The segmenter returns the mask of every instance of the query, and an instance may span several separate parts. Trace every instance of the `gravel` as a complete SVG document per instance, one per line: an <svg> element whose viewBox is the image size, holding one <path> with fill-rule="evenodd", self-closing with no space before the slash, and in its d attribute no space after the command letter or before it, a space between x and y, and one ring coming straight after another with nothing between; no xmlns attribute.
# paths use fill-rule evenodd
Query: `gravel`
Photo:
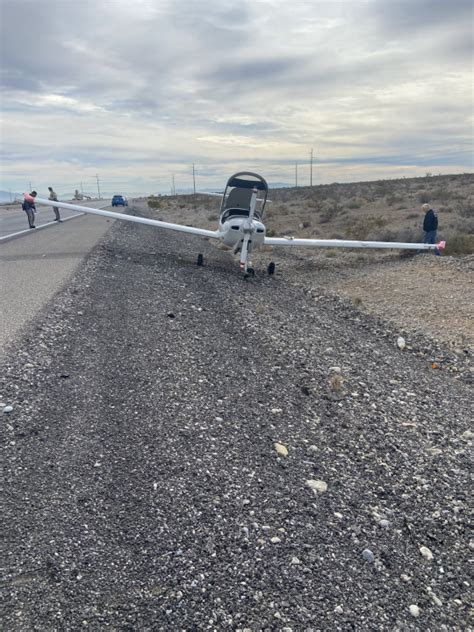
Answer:
<svg viewBox="0 0 474 632"><path fill-rule="evenodd" d="M467 568L469 554L468 515L471 385L447 371L433 371L429 363L429 339L419 348L413 339L402 353L395 344L398 333L326 291L305 286L304 278L284 273L243 282L230 255L197 238L175 236L137 225L116 225L16 346L2 366L0 400L14 409L2 418L5 494L2 529L7 543L2 581L4 629L13 630L321 630L466 629L470 591ZM337 393L328 382L336 366L344 378ZM204 253L206 266L195 266L197 252ZM376 562L367 564L361 552L371 551ZM420 547L430 548L431 562L420 554ZM274 445L284 445L288 455L278 456ZM307 481L318 481L319 491L308 488ZM391 528L380 528L383 519Z"/></svg>

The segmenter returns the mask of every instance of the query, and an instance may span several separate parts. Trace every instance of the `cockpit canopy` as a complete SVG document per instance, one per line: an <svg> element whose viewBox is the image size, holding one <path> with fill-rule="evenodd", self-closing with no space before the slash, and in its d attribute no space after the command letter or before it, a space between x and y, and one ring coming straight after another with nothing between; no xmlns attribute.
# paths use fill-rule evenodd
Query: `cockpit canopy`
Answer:
<svg viewBox="0 0 474 632"><path fill-rule="evenodd" d="M257 205L255 211L255 219L262 219L268 194L268 186L264 178L255 173L249 172L238 172L229 178L224 192L220 210L222 222L231 217L248 217L250 210L250 203L253 189L256 188L259 193L257 199Z"/></svg>

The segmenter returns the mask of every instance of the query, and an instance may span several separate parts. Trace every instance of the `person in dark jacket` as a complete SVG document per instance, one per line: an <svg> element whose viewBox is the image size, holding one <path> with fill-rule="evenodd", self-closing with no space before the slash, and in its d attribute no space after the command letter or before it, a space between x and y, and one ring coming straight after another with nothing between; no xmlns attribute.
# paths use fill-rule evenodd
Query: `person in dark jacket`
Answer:
<svg viewBox="0 0 474 632"><path fill-rule="evenodd" d="M432 208L430 204L423 204L422 208L425 213L423 224L424 238L422 243L429 244L436 244L436 240L438 225L438 220L437 216ZM439 256L441 255L437 249L434 251L435 255Z"/></svg>
<svg viewBox="0 0 474 632"><path fill-rule="evenodd" d="M24 200L22 204L22 209L26 212L30 229L36 228L35 223L35 211L36 213L35 199L37 195L37 191L33 191L30 193L24 193Z"/></svg>

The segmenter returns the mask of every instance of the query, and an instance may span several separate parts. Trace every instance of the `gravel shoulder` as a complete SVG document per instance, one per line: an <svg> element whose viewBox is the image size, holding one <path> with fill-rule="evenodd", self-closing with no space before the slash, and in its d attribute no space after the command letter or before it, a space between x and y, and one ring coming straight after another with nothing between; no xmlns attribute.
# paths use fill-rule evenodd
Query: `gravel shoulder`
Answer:
<svg viewBox="0 0 474 632"><path fill-rule="evenodd" d="M435 371L430 366L431 341L415 337L403 352L395 344L397 332L385 321L362 312L323 287L306 284L306 271L288 267L298 259L283 254L279 275L242 282L229 254L201 240L124 224L114 226L66 286L32 324L31 337L21 339L1 367L1 400L14 408L2 417L6 490L3 529L6 540L6 563L2 579L5 629L249 630L466 630L469 616L468 455L473 436L469 429L472 389L463 372ZM203 252L208 266L195 267L196 252ZM275 442L287 448L287 456L277 454Z"/></svg>
<svg viewBox="0 0 474 632"><path fill-rule="evenodd" d="M0 263L2 270L0 277L1 308L0 331L0 358L7 355L10 344L24 332L28 336L29 324L49 302L68 280L93 247L97 244L113 223L103 218L81 216L69 222L49 227L44 230L31 232L20 238L0 244Z"/></svg>

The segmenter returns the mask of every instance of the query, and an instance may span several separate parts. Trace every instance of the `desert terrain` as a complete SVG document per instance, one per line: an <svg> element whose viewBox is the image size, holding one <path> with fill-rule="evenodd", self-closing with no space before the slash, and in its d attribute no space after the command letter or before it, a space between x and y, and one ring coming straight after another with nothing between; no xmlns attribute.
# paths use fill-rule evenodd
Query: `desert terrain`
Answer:
<svg viewBox="0 0 474 632"><path fill-rule="evenodd" d="M406 189L407 196L393 205L383 198L369 200L368 191L379 184L339 185L308 191L272 190L268 227L277 234L345 236L360 226L378 230L419 230L422 183L426 196L443 182L456 196L440 211L440 234L464 252L443 256L324 251L266 251L254 256L255 278L244 281L230 253L203 239L116 221L29 323L10 340L0 370L1 425L5 488L2 522L6 554L1 581L3 626L9 630L177 630L313 632L318 630L445 631L469 629L471 612L469 505L472 396L471 257L468 206L473 190L472 175L391 183ZM213 228L217 221L217 201L184 197L131 201L129 212ZM10 257L31 261L36 275L45 274L46 230L9 245ZM93 218L78 218L61 226L85 234ZM54 234L58 257L71 248L59 228ZM337 194L340 210L328 219L324 200ZM278 264L275 277L264 273L270 259ZM356 195L361 207L344 210ZM373 228L378 213L388 224ZM203 253L205 266L196 266L197 253Z"/></svg>
<svg viewBox="0 0 474 632"><path fill-rule="evenodd" d="M474 336L472 308L474 301L472 274L474 267L474 174L457 175L318 186L271 190L265 216L267 235L330 239L354 239L415 242L422 240L423 203L431 203L439 218L438 241L446 240L447 245L442 257L436 258L430 254L413 255L413 251L391 251L294 248L290 249L268 248L266 253L256 252L253 259L263 272L269 260L275 260L278 269L290 280L308 287L322 287L329 292L348 299L361 311L385 319L402 332L424 335L444 343L462 355L465 348L473 352ZM218 218L218 199L201 196L180 196L155 199L151 206L156 206L154 217L214 229ZM147 200L135 200L139 208L145 208Z"/></svg>

